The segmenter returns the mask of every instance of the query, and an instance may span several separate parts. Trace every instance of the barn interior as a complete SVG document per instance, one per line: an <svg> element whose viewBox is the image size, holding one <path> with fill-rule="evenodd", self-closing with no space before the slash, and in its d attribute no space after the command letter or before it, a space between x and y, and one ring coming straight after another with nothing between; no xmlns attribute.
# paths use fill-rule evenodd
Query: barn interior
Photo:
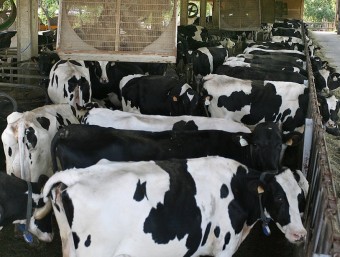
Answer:
<svg viewBox="0 0 340 257"><path fill-rule="evenodd" d="M31 59L41 54L41 42L38 35L43 35L45 44L52 44L54 50L62 59L125 62L139 62L176 64L177 50L177 26L194 24L206 27L211 35L227 36L235 42L235 48L229 51L231 57L243 52L245 47L244 42L238 41L238 36L244 33L249 38L261 42L268 40L263 25L282 21L286 19L303 21L304 1L299 0L158 0L156 6L153 0L117 0L113 1L99 0L94 1L60 0L58 23L52 30L40 31L38 12L38 0L15 0L15 10L11 0L1 1L8 17L15 12L16 18L11 25L4 29L0 33L13 34L5 44L0 40L1 71L0 88L0 131L4 130L7 124L6 118L14 109L23 112L45 105L48 101L46 87L41 82L49 78L39 72L38 64ZM308 233L308 240L303 244L297 246L289 243L275 225L271 225L272 234L269 238L262 231L261 224L257 224L250 235L233 256L237 257L250 256L302 257L306 256L335 256L340 253L340 231L337 193L334 187L334 177L329 163L324 134L326 133L320 116L315 90L311 90L308 116L306 120L303 149L299 150L298 165L306 175L311 186L303 221ZM11 235L0 235L3 249L16 245L19 252L9 252L7 256L15 257L25 253L25 256L61 256L60 241L58 239L51 244L40 244L38 249L31 250L21 238L16 241L6 239L14 236L9 228L6 233ZM306 41L304 41L304 52L307 58L308 83L311 88L315 87L313 74ZM1 152L1 171L6 169L4 154ZM120 17L133 17L134 22L125 19ZM50 35L55 38L51 42Z"/></svg>

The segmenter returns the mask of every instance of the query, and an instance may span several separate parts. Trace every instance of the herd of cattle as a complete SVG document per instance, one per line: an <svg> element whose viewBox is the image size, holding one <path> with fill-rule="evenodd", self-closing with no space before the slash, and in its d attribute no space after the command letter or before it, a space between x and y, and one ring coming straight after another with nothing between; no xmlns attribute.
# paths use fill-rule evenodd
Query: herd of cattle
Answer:
<svg viewBox="0 0 340 257"><path fill-rule="evenodd" d="M235 56L228 54L235 44L231 39L210 35L206 29L196 25L178 26L177 67L163 64L62 60L53 52L42 52L38 59L41 74L49 75L46 85L50 104L23 113L13 112L7 118L8 124L1 137L6 158L6 173L0 172L0 226L16 223L23 224L24 229L42 241L51 242L53 238L51 218L56 217L62 242L63 256L232 256L257 221L262 222L265 234L270 235L268 224L272 220L291 243L303 242L307 234L301 219L308 190L308 183L303 173L290 164L287 149L301 145L309 97L309 85L305 45L310 54L321 113L326 130L339 135L337 124L339 101L329 93L340 86L340 75L325 62L314 56L315 47L308 38L302 21L287 20L272 24L270 41L249 43L242 53ZM192 76L183 75L183 67L192 67ZM295 158L301 152L294 152Z"/></svg>

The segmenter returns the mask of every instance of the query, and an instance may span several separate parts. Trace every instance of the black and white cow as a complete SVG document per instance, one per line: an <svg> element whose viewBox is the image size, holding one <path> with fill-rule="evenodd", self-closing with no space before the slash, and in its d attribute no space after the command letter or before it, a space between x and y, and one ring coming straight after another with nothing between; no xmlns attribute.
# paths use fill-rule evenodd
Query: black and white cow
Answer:
<svg viewBox="0 0 340 257"><path fill-rule="evenodd" d="M197 109L198 98L198 93L189 86L189 84L181 82L177 76L172 76L150 75L149 76L137 74L138 75L129 75L123 78L120 83L120 86L122 98L122 107L124 111L147 114L173 116L184 115L194 115Z"/></svg>
<svg viewBox="0 0 340 257"><path fill-rule="evenodd" d="M68 104L58 104L54 105L47 105L28 111L22 113L16 112L11 113L7 118L7 126L4 130L1 136L6 160L6 170L8 174L12 174L27 181L37 182L40 175L43 174L49 176L53 174L50 154L49 149L51 141L58 129L66 125L73 123L79 123L80 118L86 113L86 110L77 110Z"/></svg>
<svg viewBox="0 0 340 257"><path fill-rule="evenodd" d="M292 19L285 19L281 22L277 22L273 23L273 28L281 27L284 28L301 28L303 24L300 20Z"/></svg>
<svg viewBox="0 0 340 257"><path fill-rule="evenodd" d="M67 103L75 107L79 106L83 106L91 102L92 93L91 86L91 82L88 68L84 65L86 64L82 61L67 60L60 60L53 66L50 75L49 79L50 79L47 91L49 97L52 102L56 104Z"/></svg>
<svg viewBox="0 0 340 257"><path fill-rule="evenodd" d="M311 61L312 69L314 77L315 87L318 92L324 91L329 92L329 90L334 90L340 87L340 75L336 70L336 69L330 66L328 62L321 59L320 57L315 56L310 58Z"/></svg>
<svg viewBox="0 0 340 257"><path fill-rule="evenodd" d="M257 125L252 133L246 133L240 132L234 133L218 130L180 130L172 131L170 130L158 132L112 129L113 128L90 125L72 124L59 130L56 134L51 143L51 152L54 172L59 171L58 164L59 162L62 170L74 167L81 168L93 165L103 158L113 161L127 161L160 160L174 158L194 158L212 155L217 155L235 159L248 166L261 170L277 170L279 166L281 156L282 144L289 141L293 135L283 136L277 125L271 122L265 122Z"/></svg>
<svg viewBox="0 0 340 257"><path fill-rule="evenodd" d="M105 90L105 87L109 87L109 92L112 92L112 87L110 87L109 80L110 67L116 64L114 62L106 61L85 61L85 64L87 68L88 66L91 81L92 97L98 99L102 99L107 96L107 92L108 90ZM104 91L104 93L101 92Z"/></svg>
<svg viewBox="0 0 340 257"><path fill-rule="evenodd" d="M203 89L205 97L211 99L208 109L212 117L226 118L241 122L247 126L251 127L263 121L272 121L281 124L283 133L295 131L303 132L308 103L308 88L301 84L291 82L277 81L255 81L238 79L224 75L212 74L203 77Z"/></svg>
<svg viewBox="0 0 340 257"><path fill-rule="evenodd" d="M326 97L321 95L321 94L317 94L317 98L319 106L320 115L322 116L322 120L323 124L325 127L327 132L334 135L340 135L340 132L337 123L339 119L339 116L338 116L340 108L340 101L333 95Z"/></svg>
<svg viewBox="0 0 340 257"><path fill-rule="evenodd" d="M228 66L235 67L239 66L242 67L249 67L257 69L264 69L268 71L266 72L274 73L278 71L284 71L295 72L300 74L308 78L308 74L306 70L294 65L282 64L274 62L271 60L265 60L260 63L256 63L241 61L239 57L228 57L223 64Z"/></svg>
<svg viewBox="0 0 340 257"><path fill-rule="evenodd" d="M238 132L251 133L250 129L242 124L234 121L220 118L205 117L185 115L179 116L146 115L142 114L121 111L119 110L112 110L105 108L94 108L87 112L81 121L81 124L96 125L103 127L109 127L119 129L154 131L177 130L182 129L205 130L209 129L212 130L221 130L231 132Z"/></svg>
<svg viewBox="0 0 340 257"><path fill-rule="evenodd" d="M63 256L99 256L103 257L118 256L163 257L182 256L232 256L246 237L256 222L263 222L265 226L272 219L288 240L293 243L299 243L304 241L307 233L301 221L300 213L303 208L308 189L308 183L301 172L286 169L275 175L263 175L232 160L214 156L209 157L192 159L120 163L103 161L93 166L83 169L71 169L57 173L48 180L43 191L45 202L51 201L58 224L62 243Z"/></svg>
<svg viewBox="0 0 340 257"><path fill-rule="evenodd" d="M233 67L225 64L220 66L216 69L215 74L225 75L241 79L256 80L282 81L293 82L301 84L308 85L308 78L300 74L300 73L283 70L272 72L269 67L268 69L264 68L246 67L237 66Z"/></svg>
<svg viewBox="0 0 340 257"><path fill-rule="evenodd" d="M306 69L306 62L300 58L284 55L275 55L245 54L240 54L235 57L231 57L227 59L235 61L241 61L249 63L260 64L267 66L273 65L284 66L296 66L301 68Z"/></svg>
<svg viewBox="0 0 340 257"><path fill-rule="evenodd" d="M222 65L225 60L228 56L228 50L222 46L217 46L215 47L205 47L199 48L191 53L191 61L193 65L193 71L195 75L199 75L204 76L214 72L218 66Z"/></svg>
<svg viewBox="0 0 340 257"><path fill-rule="evenodd" d="M256 42L248 44L248 47L274 50L284 50L282 49L291 50L296 50L302 52L304 51L304 45L296 44L295 44L291 42L280 42L267 41L263 42Z"/></svg>
<svg viewBox="0 0 340 257"><path fill-rule="evenodd" d="M271 31L273 37L274 36L281 36L294 37L302 39L302 35L301 28L291 28L277 27L273 27Z"/></svg>
<svg viewBox="0 0 340 257"><path fill-rule="evenodd" d="M188 45L188 50L195 50L201 47L205 47L210 46L210 43L208 42L209 36L208 30L204 27L197 25L192 25L181 25L177 27L178 34L182 37L181 38L185 39Z"/></svg>
<svg viewBox="0 0 340 257"><path fill-rule="evenodd" d="M26 225L27 214L28 204L28 185L26 181L15 176L0 172L0 230L5 226L13 223ZM50 213L42 219L36 220L34 217L36 209L45 206L41 198L41 192L44 185L48 178L43 176L36 182L31 182L32 194L32 211L29 215L30 220L27 227L28 231L42 241L49 242L53 241L53 236L51 219L52 217Z"/></svg>
<svg viewBox="0 0 340 257"><path fill-rule="evenodd" d="M284 50L286 49L278 50L265 49L259 48L248 47L244 49L243 53L246 54L263 55L267 55L276 56L274 55L285 56L283 55L299 58L305 61L306 59L305 54L302 52L295 50Z"/></svg>

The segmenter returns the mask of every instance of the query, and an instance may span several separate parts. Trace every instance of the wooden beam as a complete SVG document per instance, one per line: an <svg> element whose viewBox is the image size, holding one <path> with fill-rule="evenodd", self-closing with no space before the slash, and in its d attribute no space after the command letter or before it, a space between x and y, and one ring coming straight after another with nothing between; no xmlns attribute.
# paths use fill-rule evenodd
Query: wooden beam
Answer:
<svg viewBox="0 0 340 257"><path fill-rule="evenodd" d="M219 19L220 13L220 0L214 0L213 3L213 8L212 19L214 28L219 28L220 26L219 21L221 20Z"/></svg>
<svg viewBox="0 0 340 257"><path fill-rule="evenodd" d="M181 0L180 3L181 3L180 6L180 25L187 25L188 23L188 0Z"/></svg>
<svg viewBox="0 0 340 257"><path fill-rule="evenodd" d="M207 0L200 0L200 20L199 25L205 27L206 25L206 12Z"/></svg>

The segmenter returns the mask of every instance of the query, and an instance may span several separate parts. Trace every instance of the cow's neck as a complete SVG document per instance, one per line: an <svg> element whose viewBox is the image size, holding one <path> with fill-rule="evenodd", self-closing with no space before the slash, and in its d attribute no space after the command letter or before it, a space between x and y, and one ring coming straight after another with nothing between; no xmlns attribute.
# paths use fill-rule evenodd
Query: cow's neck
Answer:
<svg viewBox="0 0 340 257"><path fill-rule="evenodd" d="M253 226L257 221L261 219L261 212L258 195L255 190L255 185L259 178L260 173L256 171L249 171L249 174L239 174L235 177L236 181L233 183L232 188L234 195L236 201L242 208L244 212L244 222L246 226ZM249 189L254 186L254 189ZM234 188L233 185L237 185Z"/></svg>

